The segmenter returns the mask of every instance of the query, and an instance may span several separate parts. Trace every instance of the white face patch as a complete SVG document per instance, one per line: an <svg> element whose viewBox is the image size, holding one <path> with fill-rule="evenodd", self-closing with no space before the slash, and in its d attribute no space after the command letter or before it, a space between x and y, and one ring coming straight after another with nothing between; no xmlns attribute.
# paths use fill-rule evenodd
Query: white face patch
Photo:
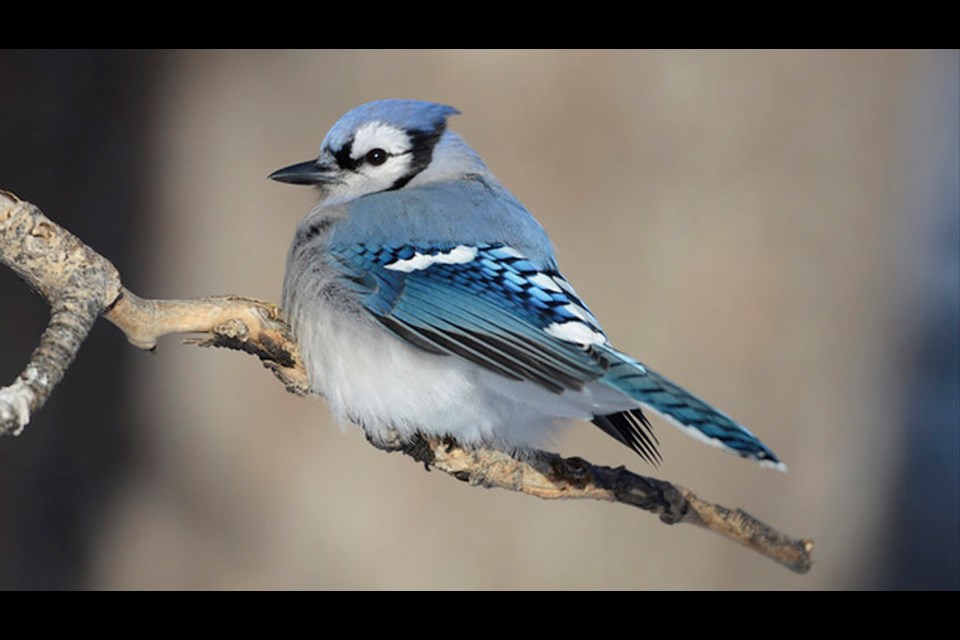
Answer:
<svg viewBox="0 0 960 640"><path fill-rule="evenodd" d="M424 254L416 253L411 259L399 260L384 266L387 269L409 273L425 269L434 264L464 264L473 261L478 253L478 248L464 245L459 245L446 253L430 254Z"/></svg>
<svg viewBox="0 0 960 640"><path fill-rule="evenodd" d="M361 158L374 149L381 148L391 155L399 155L410 151L412 145L409 135L396 127L378 121L374 121L363 125L354 133L351 157L356 160Z"/></svg>
<svg viewBox="0 0 960 640"><path fill-rule="evenodd" d="M553 323L546 328L545 332L552 336L564 341L574 343L583 346L595 344L603 344L607 342L606 336L596 331L583 322L577 321L567 321L562 323Z"/></svg>
<svg viewBox="0 0 960 640"><path fill-rule="evenodd" d="M399 128L377 121L373 121L364 124L355 131L350 151L351 157L357 164L353 171L341 171L337 183L328 187L322 204L326 206L354 199L368 194L380 192L393 187L400 179L408 178L412 170L412 142L409 135ZM385 162L379 165L370 164L364 156L375 149L381 149L388 154Z"/></svg>

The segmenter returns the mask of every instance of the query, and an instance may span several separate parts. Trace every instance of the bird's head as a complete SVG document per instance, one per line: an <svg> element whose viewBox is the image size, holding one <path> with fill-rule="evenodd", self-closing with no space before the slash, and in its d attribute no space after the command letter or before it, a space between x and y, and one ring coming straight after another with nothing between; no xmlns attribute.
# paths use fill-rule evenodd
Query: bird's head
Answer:
<svg viewBox="0 0 960 640"><path fill-rule="evenodd" d="M415 100L390 99L366 103L346 113L333 126L322 141L318 158L286 167L271 174L269 178L287 183L313 185L320 188L322 203L345 202L364 195L432 182L459 178L470 173L486 174L487 170L481 159L455 133L446 130L447 118L460 112L450 106Z"/></svg>

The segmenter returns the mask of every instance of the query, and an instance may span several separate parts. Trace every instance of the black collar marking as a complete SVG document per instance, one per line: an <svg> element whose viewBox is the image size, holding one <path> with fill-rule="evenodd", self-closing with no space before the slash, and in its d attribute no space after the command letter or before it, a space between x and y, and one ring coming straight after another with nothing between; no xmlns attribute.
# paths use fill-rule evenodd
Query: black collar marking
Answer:
<svg viewBox="0 0 960 640"><path fill-rule="evenodd" d="M411 151L412 156L410 172L396 181L386 191L398 190L403 187L418 174L429 166L435 146L446 129L446 124L442 125L433 131L425 132L410 132L410 138L412 146Z"/></svg>

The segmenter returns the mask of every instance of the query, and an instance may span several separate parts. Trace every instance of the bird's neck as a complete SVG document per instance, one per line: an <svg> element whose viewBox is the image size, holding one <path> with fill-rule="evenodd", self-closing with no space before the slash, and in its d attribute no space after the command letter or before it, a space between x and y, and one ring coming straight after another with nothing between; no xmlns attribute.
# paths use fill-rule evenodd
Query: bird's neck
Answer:
<svg viewBox="0 0 960 640"><path fill-rule="evenodd" d="M469 175L479 175L492 180L494 177L486 165L476 152L457 134L446 130L434 148L430 164L423 170L411 179L407 186L413 187L436 182L442 182L460 179Z"/></svg>

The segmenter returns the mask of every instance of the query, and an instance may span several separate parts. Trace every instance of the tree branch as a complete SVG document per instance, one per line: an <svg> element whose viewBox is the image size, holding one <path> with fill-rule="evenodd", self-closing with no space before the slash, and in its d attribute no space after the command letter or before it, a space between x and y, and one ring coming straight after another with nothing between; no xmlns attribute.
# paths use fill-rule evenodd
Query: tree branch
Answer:
<svg viewBox="0 0 960 640"><path fill-rule="evenodd" d="M240 350L257 356L285 385L290 392L300 395L308 394L307 376L295 342L276 305L233 295L186 300L144 300L125 289L114 266L67 231L49 220L38 208L0 190L0 262L5 263L50 303L51 319L22 374L9 386L0 388L0 435L20 433L60 380L99 314L122 330L132 345L142 349L154 349L159 337L175 333L201 334L192 343ZM452 439L420 436L409 442L373 443L382 450L399 451L471 485L506 489L546 499L590 499L624 503L659 515L664 524L691 523L745 545L801 574L811 569L813 541L788 537L739 509L733 510L701 500L692 491L665 481L634 474L623 467L613 468L593 465L579 457L566 458L539 450L517 458L499 450L463 448Z"/></svg>

